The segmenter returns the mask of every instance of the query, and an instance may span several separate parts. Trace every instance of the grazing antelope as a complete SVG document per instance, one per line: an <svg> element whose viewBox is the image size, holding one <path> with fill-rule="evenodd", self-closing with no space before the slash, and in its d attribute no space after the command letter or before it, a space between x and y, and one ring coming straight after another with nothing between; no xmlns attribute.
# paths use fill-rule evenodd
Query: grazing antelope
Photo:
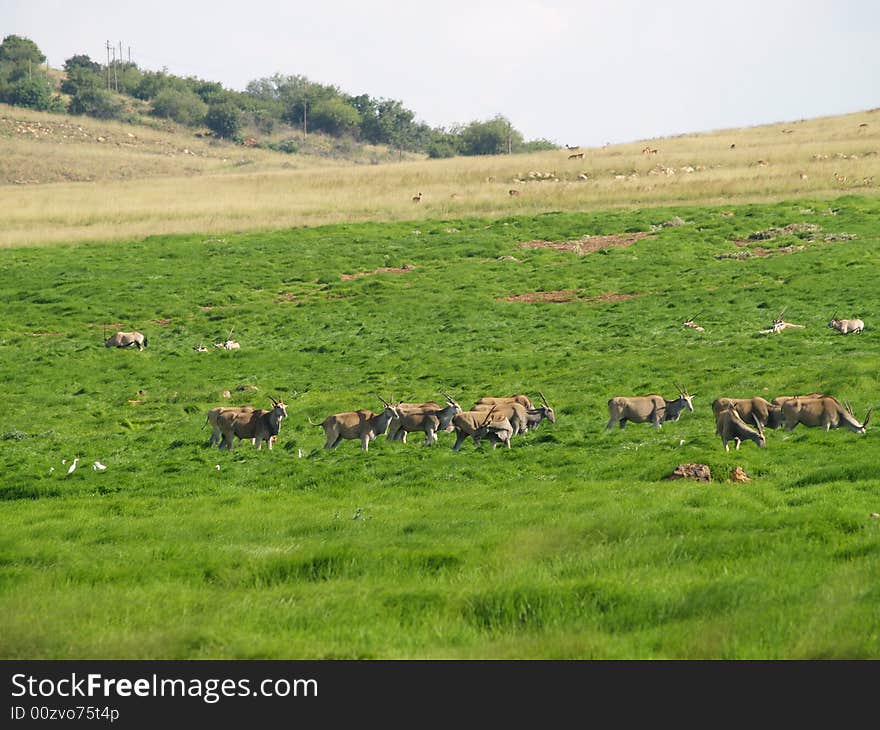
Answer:
<svg viewBox="0 0 880 730"><path fill-rule="evenodd" d="M661 428L664 421L678 421L683 410L693 411L692 399L696 396L689 394L679 386L675 386L679 389L679 397L674 400L667 400L661 395L653 394L645 396L627 397L615 397L608 400L609 420L605 430L611 429L618 425L622 430L628 421L639 423L651 421L654 428Z"/></svg>
<svg viewBox="0 0 880 730"><path fill-rule="evenodd" d="M495 409L491 407L490 411L466 411L455 415L452 422L456 433L456 441L452 449L457 452L469 435L477 448L480 446L481 439L486 438L496 444L501 441L510 449L510 439L514 434L513 427L509 420L496 414Z"/></svg>
<svg viewBox="0 0 880 730"><path fill-rule="evenodd" d="M364 409L331 415L318 425L323 427L326 439L323 449L336 449L343 439L360 439L362 449L366 452L370 441L381 435L385 434L392 419L400 415L397 407L378 397L385 407L383 411L379 413Z"/></svg>
<svg viewBox="0 0 880 730"><path fill-rule="evenodd" d="M755 442L758 447L762 448L766 447L766 441L762 425L759 419L753 414L754 428L745 421L735 406L729 405L716 413L716 432L721 438L725 451L729 451L729 442L734 441L736 450L739 450L741 443L747 439Z"/></svg>
<svg viewBox="0 0 880 730"><path fill-rule="evenodd" d="M405 404L397 404L398 416L393 418L390 423L387 436L388 440L399 440L405 442L407 432L421 431L425 432L425 445L429 446L436 442L438 431L452 430L451 422L454 416L463 411L458 403L444 392L448 404L444 407L432 402L409 407Z"/></svg>
<svg viewBox="0 0 880 730"><path fill-rule="evenodd" d="M795 397L784 401L782 405L787 431L791 431L799 424L811 427L821 426L825 431L842 426L858 434L865 434L872 410L869 407L863 422L859 423L853 414L852 409L849 403L843 406L833 396L824 395L816 397Z"/></svg>
<svg viewBox="0 0 880 730"><path fill-rule="evenodd" d="M836 318L837 313L836 310L827 326L832 329L838 330L841 334L858 333L860 334L864 328L864 322L860 319L840 319Z"/></svg>
<svg viewBox="0 0 880 730"><path fill-rule="evenodd" d="M273 406L272 410L258 409L250 411L221 413L218 418L222 434L222 438L218 448L232 450L234 437L251 440L259 451L264 440L267 444L270 451L273 447L274 439L279 433L282 420L287 416L286 404L269 396Z"/></svg>
<svg viewBox="0 0 880 730"><path fill-rule="evenodd" d="M783 427L783 416L781 403L771 403L759 396L751 398L728 398L724 397L718 398L712 403L712 409L717 421L720 412L727 408L733 407L744 421L748 422L754 420L760 422L761 426L775 429Z"/></svg>
<svg viewBox="0 0 880 730"><path fill-rule="evenodd" d="M418 194L412 197L412 201L417 203L421 202L422 198L422 194L420 191Z"/></svg>
<svg viewBox="0 0 880 730"><path fill-rule="evenodd" d="M646 155L657 154L659 149L648 147L643 148L642 153Z"/></svg>
<svg viewBox="0 0 880 730"><path fill-rule="evenodd" d="M148 340L142 333L135 331L131 332L119 332L105 340L105 347L111 347L124 348L136 345L140 352L148 346Z"/></svg>
<svg viewBox="0 0 880 730"><path fill-rule="evenodd" d="M584 152L579 152L577 153L573 153L568 155L568 159L583 159L584 157Z"/></svg>

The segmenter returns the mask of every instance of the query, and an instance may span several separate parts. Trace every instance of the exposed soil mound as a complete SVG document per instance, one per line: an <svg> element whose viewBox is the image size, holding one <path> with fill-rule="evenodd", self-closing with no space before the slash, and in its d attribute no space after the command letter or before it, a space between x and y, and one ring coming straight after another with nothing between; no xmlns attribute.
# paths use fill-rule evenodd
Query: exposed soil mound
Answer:
<svg viewBox="0 0 880 730"><path fill-rule="evenodd" d="M520 243L519 247L524 249L535 248L548 248L557 250L568 251L583 255L610 247L626 247L650 235L650 232L637 232L633 233L591 236L586 235L579 239L562 242L554 242L542 240L534 240Z"/></svg>
<svg viewBox="0 0 880 730"><path fill-rule="evenodd" d="M679 464L675 469L667 478L671 480L685 478L703 482L707 482L711 481L711 473L708 465L693 463Z"/></svg>

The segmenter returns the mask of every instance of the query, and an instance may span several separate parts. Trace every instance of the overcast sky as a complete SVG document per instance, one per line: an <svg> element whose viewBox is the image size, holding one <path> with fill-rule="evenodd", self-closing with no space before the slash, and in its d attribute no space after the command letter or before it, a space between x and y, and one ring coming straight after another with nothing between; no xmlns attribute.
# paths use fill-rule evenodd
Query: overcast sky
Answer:
<svg viewBox="0 0 880 730"><path fill-rule="evenodd" d="M338 86L344 92L399 100L424 123L441 127L504 115L527 139L546 138L559 144L594 146L661 136L823 116L880 107L880 0L525 0L443 0L439 2L402 2L387 0L270 1L212 0L0 0L0 35L19 34L34 40L55 68L76 53L106 63L108 40L141 67L220 82L227 88L243 90L248 81L277 74L303 75L314 81Z"/></svg>

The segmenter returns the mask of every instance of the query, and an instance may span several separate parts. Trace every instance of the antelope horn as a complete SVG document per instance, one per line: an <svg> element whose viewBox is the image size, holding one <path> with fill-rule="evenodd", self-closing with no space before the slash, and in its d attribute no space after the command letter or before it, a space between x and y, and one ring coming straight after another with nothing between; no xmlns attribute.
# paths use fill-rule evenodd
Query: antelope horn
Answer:
<svg viewBox="0 0 880 730"><path fill-rule="evenodd" d="M851 415L853 415L853 412L852 407L849 401L844 401L844 406L847 412Z"/></svg>
<svg viewBox="0 0 880 730"><path fill-rule="evenodd" d="M759 434L763 435L763 427L760 421L755 413L753 411L752 416L753 420L755 423Z"/></svg>
<svg viewBox="0 0 880 730"><path fill-rule="evenodd" d="M489 411L481 424L481 427L486 425L489 421L493 412L495 411L495 406L493 406Z"/></svg>
<svg viewBox="0 0 880 730"><path fill-rule="evenodd" d="M545 406L549 407L549 404L546 399L542 391L539 390L538 393L541 399Z"/></svg>
<svg viewBox="0 0 880 730"><path fill-rule="evenodd" d="M873 408L869 408L866 414L864 421L863 420L862 426L864 429L868 425Z"/></svg>
<svg viewBox="0 0 880 730"><path fill-rule="evenodd" d="M378 398L386 407L390 407L390 404L377 394L376 394Z"/></svg>
<svg viewBox="0 0 880 730"><path fill-rule="evenodd" d="M451 404L455 402L453 398L446 391L442 390L441 391L441 392Z"/></svg>
<svg viewBox="0 0 880 730"><path fill-rule="evenodd" d="M276 399L270 395L268 396L274 407L278 405L278 401L276 401Z"/></svg>

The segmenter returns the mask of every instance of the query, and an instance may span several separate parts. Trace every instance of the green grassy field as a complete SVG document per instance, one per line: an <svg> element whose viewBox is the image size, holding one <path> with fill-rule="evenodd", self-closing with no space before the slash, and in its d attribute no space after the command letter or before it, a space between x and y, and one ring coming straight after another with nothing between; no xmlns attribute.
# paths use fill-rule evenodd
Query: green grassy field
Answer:
<svg viewBox="0 0 880 730"><path fill-rule="evenodd" d="M768 432L767 448L724 452L709 407L714 397L828 392L852 403L858 418L880 402L877 274L880 200L853 196L832 200L716 207L679 207L323 226L253 234L154 237L138 241L0 250L0 368L5 386L1 422L0 657L16 658L880 658L880 519L880 463L875 435L805 428ZM380 407L378 397L413 400L439 399L445 389L466 407L481 396L544 392L559 420L514 441L510 450L466 445L453 454L448 433L433 447L376 440L365 455L352 440L326 452L317 422L335 411ZM207 447L206 410L225 403L267 406L270 395L287 401L289 417L272 452L241 443L230 453ZM656 431L644 423L606 432L608 398L656 392L673 398L676 381L697 394L694 411ZM555 242L650 231L634 244L587 253L519 246L534 239ZM144 352L103 348L103 337L117 328L145 331L151 344ZM845 337L825 327L833 311L866 320L865 333ZM709 464L712 483L665 479L678 463ZM231 329L242 350L196 353L192 347L226 337ZM759 334L785 306L785 319L806 327L774 335ZM743 244L752 233L802 223L801 230ZM508 301L514 295L552 296L565 302ZM754 479L747 484L727 480L736 465ZM705 332L681 326L693 314Z"/></svg>

